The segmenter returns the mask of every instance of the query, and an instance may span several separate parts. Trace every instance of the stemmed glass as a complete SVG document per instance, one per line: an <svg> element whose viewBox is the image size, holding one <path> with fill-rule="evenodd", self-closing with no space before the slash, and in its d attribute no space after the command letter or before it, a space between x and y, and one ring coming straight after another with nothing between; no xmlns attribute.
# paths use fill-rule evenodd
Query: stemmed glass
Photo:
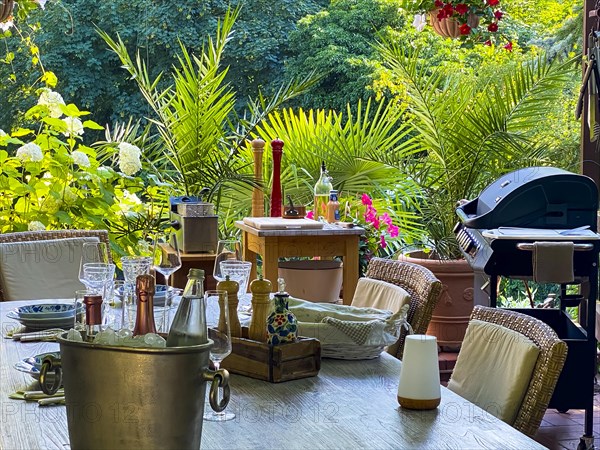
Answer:
<svg viewBox="0 0 600 450"><path fill-rule="evenodd" d="M226 277L222 274L221 267L221 262L229 260L241 260L242 253L241 248L241 242L238 240L230 239L228 240L219 240L218 242L217 251L214 264L213 273L213 278L218 281L223 281Z"/></svg>
<svg viewBox="0 0 600 450"><path fill-rule="evenodd" d="M232 349L227 292L222 290L207 290L204 297L206 312L206 322L208 334L208 338L213 341L209 356L213 364L215 370L219 370L221 361L230 354ZM213 421L225 421L235 419L235 414L230 412L215 412L211 410L204 415L204 420Z"/></svg>
<svg viewBox="0 0 600 450"><path fill-rule="evenodd" d="M161 328L165 332L169 324L169 311L172 303L171 292L169 281L171 275L182 267L180 252L175 233L158 233L154 241L153 252L153 267L155 271L163 275L165 279L166 290L165 297L164 311Z"/></svg>

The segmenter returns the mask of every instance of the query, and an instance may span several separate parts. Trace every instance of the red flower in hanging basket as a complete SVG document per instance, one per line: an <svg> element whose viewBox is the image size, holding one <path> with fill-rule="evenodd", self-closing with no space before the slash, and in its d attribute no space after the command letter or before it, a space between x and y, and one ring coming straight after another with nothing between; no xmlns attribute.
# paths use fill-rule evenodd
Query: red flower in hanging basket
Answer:
<svg viewBox="0 0 600 450"><path fill-rule="evenodd" d="M469 10L469 8L466 4L462 3L455 5L455 10L458 14L462 15L466 14Z"/></svg>
<svg viewBox="0 0 600 450"><path fill-rule="evenodd" d="M502 11L498 10L494 12L494 16L497 20L501 20L504 14Z"/></svg>
<svg viewBox="0 0 600 450"><path fill-rule="evenodd" d="M492 32L496 32L498 31L498 27L497 23L490 23L488 26L488 31Z"/></svg>
<svg viewBox="0 0 600 450"><path fill-rule="evenodd" d="M490 6L497 6L499 4L499 0L487 0L487 4Z"/></svg>
<svg viewBox="0 0 600 450"><path fill-rule="evenodd" d="M464 23L459 28L460 34L462 35L466 35L470 34L471 30L471 28L468 24Z"/></svg>

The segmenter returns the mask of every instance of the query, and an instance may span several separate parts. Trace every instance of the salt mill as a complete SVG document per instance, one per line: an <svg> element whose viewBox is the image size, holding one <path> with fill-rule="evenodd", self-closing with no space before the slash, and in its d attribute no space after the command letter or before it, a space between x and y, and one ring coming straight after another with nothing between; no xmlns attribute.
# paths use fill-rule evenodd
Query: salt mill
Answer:
<svg viewBox="0 0 600 450"><path fill-rule="evenodd" d="M276 139L271 142L273 165L272 190L271 192L270 217L282 217L282 202L281 179L281 162L284 144L282 140Z"/></svg>
<svg viewBox="0 0 600 450"><path fill-rule="evenodd" d="M147 334L148 333L157 333L154 318L154 307L153 307L155 291L155 279L152 275L144 274L137 276L136 281L137 311L136 323L133 332L134 336Z"/></svg>
<svg viewBox="0 0 600 450"><path fill-rule="evenodd" d="M264 195L261 186L263 181L262 176L263 153L265 144L265 141L261 139L254 139L251 143L253 148L254 168L254 175L257 186L253 187L252 198L252 211L251 213L252 217L264 217Z"/></svg>
<svg viewBox="0 0 600 450"><path fill-rule="evenodd" d="M217 290L227 291L228 311L231 337L242 337L241 326L238 315L237 310L239 302L238 295L239 287L239 283L230 279L228 274L224 280L219 282L216 287ZM220 325L218 329L222 329ZM220 297L219 301L221 301Z"/></svg>
<svg viewBox="0 0 600 450"><path fill-rule="evenodd" d="M272 302L270 299L270 294L272 290L272 284L269 280L263 279L262 274L258 279L254 280L250 283L250 288L252 295L252 313L248 333L249 339L261 342L267 342L267 319L272 307Z"/></svg>

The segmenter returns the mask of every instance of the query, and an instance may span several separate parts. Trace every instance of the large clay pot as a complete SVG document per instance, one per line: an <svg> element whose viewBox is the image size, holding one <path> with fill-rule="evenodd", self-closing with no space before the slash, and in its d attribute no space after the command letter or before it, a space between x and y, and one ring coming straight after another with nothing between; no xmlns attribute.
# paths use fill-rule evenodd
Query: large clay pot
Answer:
<svg viewBox="0 0 600 450"><path fill-rule="evenodd" d="M437 16L439 9L429 12L429 20L431 25L436 33L443 37L456 38L460 37L460 25L458 20L454 17L445 18L440 20ZM470 13L467 18L467 24L472 28L477 28L479 24L479 18L477 15Z"/></svg>
<svg viewBox="0 0 600 450"><path fill-rule="evenodd" d="M465 260L446 260L428 259L426 254L420 251L414 251L402 256L399 259L426 267L442 282L443 288L441 297L433 313L427 333L436 336L439 346L444 350L458 350L462 342L474 304L474 274L472 269Z"/></svg>
<svg viewBox="0 0 600 450"><path fill-rule="evenodd" d="M12 14L14 6L14 0L0 0L0 22L3 22L9 18Z"/></svg>

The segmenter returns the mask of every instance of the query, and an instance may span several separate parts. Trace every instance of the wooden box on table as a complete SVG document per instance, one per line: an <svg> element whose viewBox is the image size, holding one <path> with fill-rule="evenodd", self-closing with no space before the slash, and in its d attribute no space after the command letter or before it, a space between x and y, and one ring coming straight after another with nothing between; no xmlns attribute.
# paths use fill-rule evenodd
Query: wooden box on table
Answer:
<svg viewBox="0 0 600 450"><path fill-rule="evenodd" d="M318 374L320 367L320 343L317 339L300 337L296 342L272 346L266 343L248 339L248 328L242 327L242 338L232 337L232 353L221 362L221 367L233 373L239 374L258 379L275 383L314 376Z"/></svg>

